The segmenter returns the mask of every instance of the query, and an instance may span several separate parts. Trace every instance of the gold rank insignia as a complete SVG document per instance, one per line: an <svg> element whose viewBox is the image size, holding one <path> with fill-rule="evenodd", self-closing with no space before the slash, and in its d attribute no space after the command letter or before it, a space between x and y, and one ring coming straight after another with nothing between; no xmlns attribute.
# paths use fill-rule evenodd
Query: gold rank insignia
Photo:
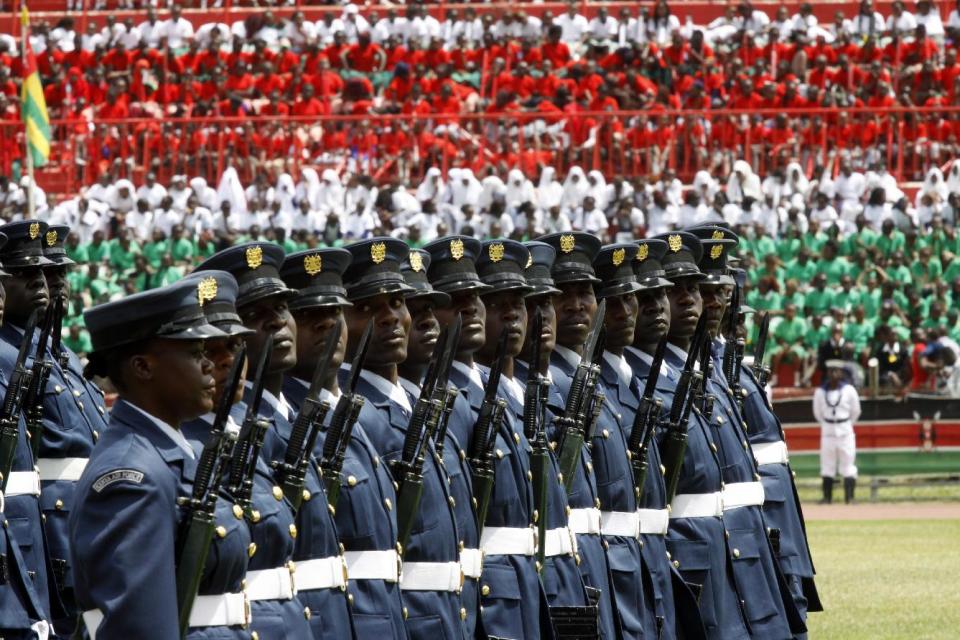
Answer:
<svg viewBox="0 0 960 640"><path fill-rule="evenodd" d="M624 262L625 256L625 248L619 248L614 251L612 255L612 264L615 266L620 266Z"/></svg>
<svg viewBox="0 0 960 640"><path fill-rule="evenodd" d="M711 249L710 254L711 259L717 260L722 254L723 252L723 246L719 244L715 244Z"/></svg>
<svg viewBox="0 0 960 640"><path fill-rule="evenodd" d="M420 253L416 251L412 251L409 255L409 261L411 268L414 272L419 272L423 270L424 266L422 257Z"/></svg>
<svg viewBox="0 0 960 640"><path fill-rule="evenodd" d="M713 240L720 240L724 239L724 232L720 230L717 230L713 232L712 237Z"/></svg>
<svg viewBox="0 0 960 640"><path fill-rule="evenodd" d="M456 262L463 258L464 254L464 245L462 239L455 239L450 242L450 250L451 256Z"/></svg>
<svg viewBox="0 0 960 640"><path fill-rule="evenodd" d="M505 249L503 243L494 243L489 246L488 252L490 260L495 263L502 261L505 253Z"/></svg>
<svg viewBox="0 0 960 640"><path fill-rule="evenodd" d="M203 278L198 284L197 289L197 294L199 305L202 307L204 303L215 299L217 294L218 289L217 280L213 277Z"/></svg>
<svg viewBox="0 0 960 640"><path fill-rule="evenodd" d="M560 238L560 248L563 253L569 253L573 251L575 247L575 239L573 235L562 235Z"/></svg>
<svg viewBox="0 0 960 640"><path fill-rule="evenodd" d="M29 235L31 240L35 239L39 236L40 232L40 223L35 222L30 225L29 230Z"/></svg>
<svg viewBox="0 0 960 640"><path fill-rule="evenodd" d="M46 235L46 241L48 246L50 247L54 246L57 242L58 236L57 232L54 230L50 230Z"/></svg>
<svg viewBox="0 0 960 640"><path fill-rule="evenodd" d="M638 252L636 256L636 261L642 261L646 260L649 254L649 245L645 243L641 243L638 248Z"/></svg>
<svg viewBox="0 0 960 640"><path fill-rule="evenodd" d="M386 248L385 243L381 242L371 244L371 259L374 264L380 264L385 260L386 254Z"/></svg>
<svg viewBox="0 0 960 640"><path fill-rule="evenodd" d="M304 269L308 276L314 276L322 271L322 257L318 254L311 254L304 257Z"/></svg>
<svg viewBox="0 0 960 640"><path fill-rule="evenodd" d="M245 254L247 266L251 269L256 269L262 265L263 257L262 247L257 246L246 248L246 254Z"/></svg>
<svg viewBox="0 0 960 640"><path fill-rule="evenodd" d="M682 247L682 237L678 234L673 234L668 237L668 246L672 252L679 252Z"/></svg>

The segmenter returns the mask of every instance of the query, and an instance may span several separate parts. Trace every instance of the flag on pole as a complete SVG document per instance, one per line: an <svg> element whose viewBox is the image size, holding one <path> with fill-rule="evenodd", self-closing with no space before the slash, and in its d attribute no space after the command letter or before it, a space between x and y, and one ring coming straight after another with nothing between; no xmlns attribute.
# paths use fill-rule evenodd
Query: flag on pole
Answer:
<svg viewBox="0 0 960 640"><path fill-rule="evenodd" d="M23 73L21 95L21 111L26 130L26 141L34 166L39 167L45 165L50 155L50 142L51 136L49 119L35 57L29 42L29 15L25 5L21 13L22 30L21 30L23 57Z"/></svg>

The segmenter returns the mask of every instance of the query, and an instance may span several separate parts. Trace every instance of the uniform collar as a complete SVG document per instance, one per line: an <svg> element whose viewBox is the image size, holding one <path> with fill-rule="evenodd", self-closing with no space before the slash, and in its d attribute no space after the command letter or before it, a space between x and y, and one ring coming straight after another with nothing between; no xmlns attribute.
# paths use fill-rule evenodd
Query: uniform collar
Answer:
<svg viewBox="0 0 960 640"><path fill-rule="evenodd" d="M279 414L289 422L291 418L291 408L289 404L286 400L282 392L277 397L265 388L264 387L262 400L267 403L272 411Z"/></svg>
<svg viewBox="0 0 960 640"><path fill-rule="evenodd" d="M415 399L419 397L421 389L417 384L403 377L398 377L398 384L404 389L411 399Z"/></svg>
<svg viewBox="0 0 960 640"><path fill-rule="evenodd" d="M117 402L128 406L144 417L163 434L186 453L187 457L194 459L195 455L194 451L182 433L168 424L145 411L136 405L126 400L120 400Z"/></svg>
<svg viewBox="0 0 960 640"><path fill-rule="evenodd" d="M385 378L366 369L360 371L360 377L392 401L402 408L408 411L413 411L410 402L404 390L399 384L393 383Z"/></svg>
<svg viewBox="0 0 960 640"><path fill-rule="evenodd" d="M575 351L557 344L554 348L554 352L569 364L571 367L575 368L580 365L581 357Z"/></svg>
<svg viewBox="0 0 960 640"><path fill-rule="evenodd" d="M608 351L603 351L603 359L610 365L613 370L617 372L619 378L622 383L628 386L631 384L633 377L633 371L623 356L618 356Z"/></svg>
<svg viewBox="0 0 960 640"><path fill-rule="evenodd" d="M456 360L451 363L453 367L467 377L481 388L484 386L482 378L478 369L478 365L474 364L472 367L466 364Z"/></svg>

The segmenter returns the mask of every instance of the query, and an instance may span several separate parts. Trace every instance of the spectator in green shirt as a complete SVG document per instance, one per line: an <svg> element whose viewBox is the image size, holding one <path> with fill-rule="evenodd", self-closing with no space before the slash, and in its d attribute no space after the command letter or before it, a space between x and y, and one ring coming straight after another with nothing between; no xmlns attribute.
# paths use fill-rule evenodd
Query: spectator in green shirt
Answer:
<svg viewBox="0 0 960 640"><path fill-rule="evenodd" d="M905 246L905 237L903 233L897 229L893 220L888 219L883 221L881 228L881 234L876 241L876 246L881 252L883 256L888 258L898 251L902 251Z"/></svg>
<svg viewBox="0 0 960 640"><path fill-rule="evenodd" d="M939 258L933 257L930 247L922 247L916 260L910 269L911 275L914 285L926 291L930 290L935 282L942 276L943 271Z"/></svg>
<svg viewBox="0 0 960 640"><path fill-rule="evenodd" d="M749 292L747 303L756 310L761 311L768 311L775 314L779 314L782 308L781 301L781 297L778 291L778 284L775 279L769 277L759 280L757 290Z"/></svg>
<svg viewBox="0 0 960 640"><path fill-rule="evenodd" d="M870 227L864 215L858 214L855 221L856 231L848 235L842 244L843 254L847 256L852 256L856 253L858 249L872 249L875 245L880 235Z"/></svg>
<svg viewBox="0 0 960 640"><path fill-rule="evenodd" d="M74 324L69 327L69 331L63 338L63 343L80 356L84 356L92 350L92 342L88 331L79 324Z"/></svg>
<svg viewBox="0 0 960 640"><path fill-rule="evenodd" d="M817 267L818 273L826 275L828 284L834 285L839 284L842 277L848 274L849 268L848 262L845 257L840 256L838 246L834 239L823 244L822 251L822 255Z"/></svg>
<svg viewBox="0 0 960 640"><path fill-rule="evenodd" d="M71 232L68 236L64 243L64 249L68 257L78 264L84 264L90 261L88 247L80 243L79 236L75 233Z"/></svg>
<svg viewBox="0 0 960 640"><path fill-rule="evenodd" d="M763 257L763 265L754 270L751 277L755 281L765 278L772 278L778 282L785 282L785 271L780 265L780 261L778 257L775 253L770 253Z"/></svg>
<svg viewBox="0 0 960 640"><path fill-rule="evenodd" d="M143 250L143 254L146 258L149 265L155 269L159 269L162 262L162 258L170 252L170 243L165 233L160 229L154 229L151 237L151 241L144 244Z"/></svg>
<svg viewBox="0 0 960 640"><path fill-rule="evenodd" d="M827 277L823 274L817 274L813 280L814 288L806 294L805 308L807 315L822 315L827 313L833 305L834 294L832 290L827 289Z"/></svg>
<svg viewBox="0 0 960 640"><path fill-rule="evenodd" d="M807 332L803 338L803 345L809 354L815 354L820 345L830 337L830 326L824 322L824 315L820 314L808 315L809 327Z"/></svg>
<svg viewBox="0 0 960 640"><path fill-rule="evenodd" d="M793 279L786 280L784 293L782 299L784 304L794 304L800 314L803 314L805 307L805 294L799 291L799 285L797 281Z"/></svg>
<svg viewBox="0 0 960 640"><path fill-rule="evenodd" d="M866 351L870 342L873 338L874 327L874 323L866 318L865 308L861 305L857 305L853 311L853 318L845 324L844 333L844 339L855 345L855 348L858 356Z"/></svg>
<svg viewBox="0 0 960 640"><path fill-rule="evenodd" d="M175 263L180 264L193 265L195 254L195 246L191 239L187 237L184 227L179 224L172 227L172 242L170 248L170 253Z"/></svg>
<svg viewBox="0 0 960 640"><path fill-rule="evenodd" d="M889 263L884 271L886 276L901 286L913 285L913 278L910 269L904 263L904 254L898 250L890 258Z"/></svg>
<svg viewBox="0 0 960 640"><path fill-rule="evenodd" d="M776 241L776 253L784 263L789 264L793 262L803 247L800 233L798 229L792 227L787 230L783 237Z"/></svg>
<svg viewBox="0 0 960 640"><path fill-rule="evenodd" d="M110 254L110 247L111 243L107 242L103 230L96 230L93 235L91 241L86 247L88 257L90 262L101 263L107 262Z"/></svg>
<svg viewBox="0 0 960 640"><path fill-rule="evenodd" d="M817 264L812 260L810 251L806 248L802 248L797 255L796 260L788 265L784 274L786 278L795 280L801 283L811 283L817 272Z"/></svg>
<svg viewBox="0 0 960 640"><path fill-rule="evenodd" d="M925 329L928 329L936 327L947 327L948 321L945 312L944 305L939 301L934 301L930 306L928 316L921 322L920 326Z"/></svg>
<svg viewBox="0 0 960 640"><path fill-rule="evenodd" d="M111 241L109 263L114 272L123 273L133 268L135 263L135 257L141 253L141 249L131 238L131 233L128 232L123 234L116 239Z"/></svg>
<svg viewBox="0 0 960 640"><path fill-rule="evenodd" d="M860 289L855 289L853 280L849 275L845 275L841 278L840 285L840 289L835 293L833 305L840 308L846 313L850 313L856 306L860 305L863 293Z"/></svg>
<svg viewBox="0 0 960 640"><path fill-rule="evenodd" d="M788 302L784 308L784 316L776 326L772 332L774 347L771 351L771 364L774 371L782 365L798 364L806 355L802 345L802 341L807 332L807 324L805 320L797 315L797 306Z"/></svg>

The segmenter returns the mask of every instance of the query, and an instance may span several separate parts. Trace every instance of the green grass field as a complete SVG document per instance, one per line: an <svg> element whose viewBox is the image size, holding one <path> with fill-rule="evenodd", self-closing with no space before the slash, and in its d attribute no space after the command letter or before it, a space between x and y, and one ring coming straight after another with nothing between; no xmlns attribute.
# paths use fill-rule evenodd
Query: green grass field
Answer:
<svg viewBox="0 0 960 640"><path fill-rule="evenodd" d="M960 637L960 520L894 521L826 521L808 522L808 536L817 570L818 589L826 610L810 616L808 627L810 640L882 640L886 639L923 640L953 640Z"/></svg>

